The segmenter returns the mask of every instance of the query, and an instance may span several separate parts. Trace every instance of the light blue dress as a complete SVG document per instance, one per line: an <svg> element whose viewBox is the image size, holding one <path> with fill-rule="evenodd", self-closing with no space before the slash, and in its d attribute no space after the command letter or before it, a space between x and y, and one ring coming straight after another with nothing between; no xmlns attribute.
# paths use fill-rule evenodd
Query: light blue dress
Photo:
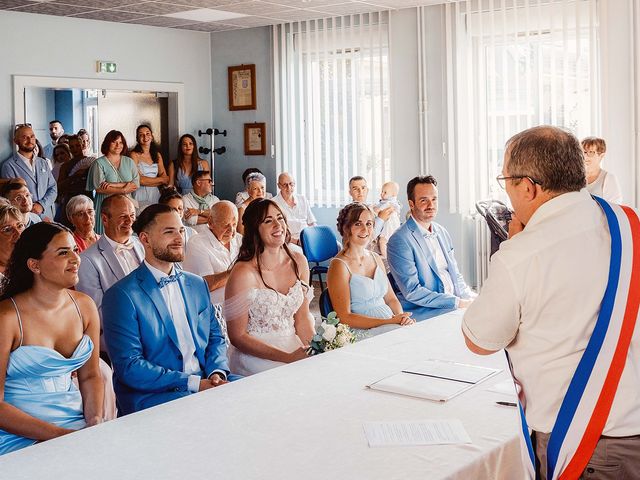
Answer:
<svg viewBox="0 0 640 480"><path fill-rule="evenodd" d="M388 280L384 270L377 265L373 278L351 272L346 262L339 258L335 258L345 265L350 274L349 284L350 292L350 307L352 313L363 315L376 318L387 319L392 317L393 313L390 307L385 303L384 298L388 290ZM401 326L397 324L389 324L367 329L352 328L357 340L358 341L393 330Z"/></svg>
<svg viewBox="0 0 640 480"><path fill-rule="evenodd" d="M191 176L186 174L182 168L178 168L176 175L175 186L179 193L184 196L189 193L193 192L193 186ZM198 171L202 171L206 169L198 162Z"/></svg>
<svg viewBox="0 0 640 480"><path fill-rule="evenodd" d="M32 416L52 424L69 429L80 429L85 427L82 398L80 392L71 381L71 373L81 367L90 357L93 350L93 344L89 336L84 335L70 358L66 358L58 352L47 347L32 345L22 345L22 322L16 305L21 336L20 344L9 356L5 381L4 401ZM7 453L35 444L36 440L9 433L0 429L0 456Z"/></svg>
<svg viewBox="0 0 640 480"><path fill-rule="evenodd" d="M138 206L139 212L148 206L157 203L160 197L160 192L157 186L140 186L134 193L134 197L138 202ZM156 178L158 175L158 163L147 164L141 161L138 162L139 175L151 178Z"/></svg>

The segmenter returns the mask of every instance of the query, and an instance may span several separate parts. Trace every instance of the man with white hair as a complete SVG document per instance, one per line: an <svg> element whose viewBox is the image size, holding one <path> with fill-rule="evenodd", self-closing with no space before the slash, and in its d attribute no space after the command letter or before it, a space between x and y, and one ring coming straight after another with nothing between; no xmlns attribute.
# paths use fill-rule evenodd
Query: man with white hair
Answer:
<svg viewBox="0 0 640 480"><path fill-rule="evenodd" d="M308 202L304 196L295 193L295 188L296 184L293 176L286 172L282 172L278 177L278 187L280 191L273 199L281 208L286 216L287 222L292 239L295 243L299 243L300 233L304 227L316 225L317 221L311 210Z"/></svg>
<svg viewBox="0 0 640 480"><path fill-rule="evenodd" d="M224 292L231 266L237 257L243 236L236 232L238 220L238 210L232 202L224 200L216 203L211 207L207 226L208 228L189 240L183 265L185 270L204 277L209 287L211 300L214 305L222 304L224 300Z"/></svg>

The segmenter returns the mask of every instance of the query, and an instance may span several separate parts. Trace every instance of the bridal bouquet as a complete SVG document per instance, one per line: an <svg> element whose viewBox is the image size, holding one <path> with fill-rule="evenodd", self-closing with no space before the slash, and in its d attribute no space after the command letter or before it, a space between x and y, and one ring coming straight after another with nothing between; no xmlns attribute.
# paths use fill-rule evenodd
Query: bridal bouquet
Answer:
<svg viewBox="0 0 640 480"><path fill-rule="evenodd" d="M328 314L326 319L318 327L315 334L310 343L309 350L309 354L313 355L336 349L355 342L355 336L347 324L342 324L334 311Z"/></svg>

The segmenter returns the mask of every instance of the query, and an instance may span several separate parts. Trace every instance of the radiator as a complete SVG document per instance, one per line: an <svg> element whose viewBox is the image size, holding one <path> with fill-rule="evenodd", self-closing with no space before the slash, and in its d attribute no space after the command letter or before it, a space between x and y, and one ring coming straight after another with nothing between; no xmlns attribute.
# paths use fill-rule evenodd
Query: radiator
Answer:
<svg viewBox="0 0 640 480"><path fill-rule="evenodd" d="M476 287L478 292L480 291L488 275L489 263L491 252L491 233L484 218L481 215L477 214L472 216L473 220L475 239L475 269Z"/></svg>

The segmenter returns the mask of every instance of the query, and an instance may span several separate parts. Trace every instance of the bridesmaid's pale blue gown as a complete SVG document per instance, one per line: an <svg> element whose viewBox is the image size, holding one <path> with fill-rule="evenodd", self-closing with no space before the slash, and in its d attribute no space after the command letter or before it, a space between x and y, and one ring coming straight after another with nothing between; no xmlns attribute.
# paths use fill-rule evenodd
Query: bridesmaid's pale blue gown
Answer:
<svg viewBox="0 0 640 480"><path fill-rule="evenodd" d="M336 258L345 264L351 276L349 281L351 312L376 318L387 319L392 317L393 313L390 307L385 303L384 298L388 289L388 280L384 270L377 265L373 278L358 274L352 273L347 264L342 259ZM352 328L357 340L358 341L399 328L399 324L388 324L369 329L364 329Z"/></svg>
<svg viewBox="0 0 640 480"><path fill-rule="evenodd" d="M22 345L22 337L19 347L10 353L5 382L4 401L32 416L60 427L77 430L85 427L81 394L71 380L71 373L78 369L88 361L93 350L93 344L89 336L84 335L69 359L51 348L33 345ZM35 444L36 440L12 434L0 429L0 455L8 453ZM18 312L21 334L22 332L22 323Z"/></svg>

